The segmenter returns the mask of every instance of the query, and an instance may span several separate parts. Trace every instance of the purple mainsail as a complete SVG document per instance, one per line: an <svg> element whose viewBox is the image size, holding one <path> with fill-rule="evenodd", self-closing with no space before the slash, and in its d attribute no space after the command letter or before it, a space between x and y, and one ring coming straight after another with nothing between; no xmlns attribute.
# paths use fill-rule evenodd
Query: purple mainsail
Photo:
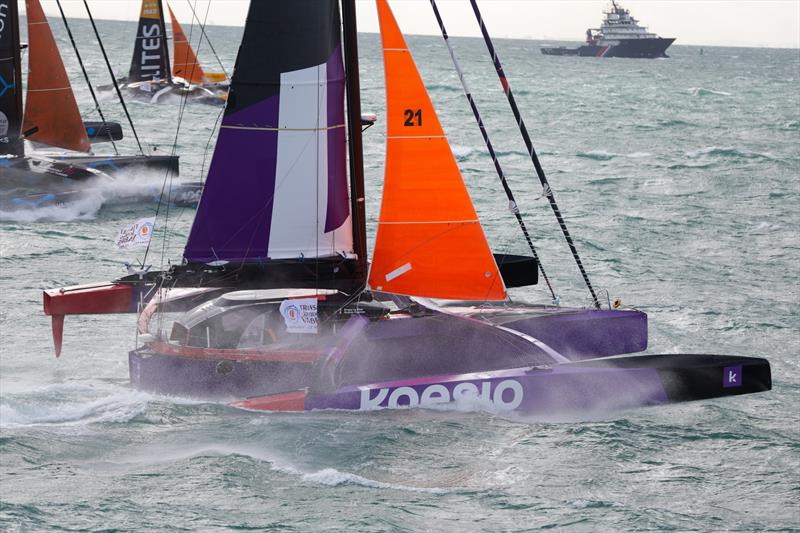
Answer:
<svg viewBox="0 0 800 533"><path fill-rule="evenodd" d="M229 261L247 263L331 257L353 257L353 242L346 165L346 138L344 114L345 73L342 58L339 9L336 0L283 0L251 3L223 120L205 188L184 255L188 262Z"/></svg>

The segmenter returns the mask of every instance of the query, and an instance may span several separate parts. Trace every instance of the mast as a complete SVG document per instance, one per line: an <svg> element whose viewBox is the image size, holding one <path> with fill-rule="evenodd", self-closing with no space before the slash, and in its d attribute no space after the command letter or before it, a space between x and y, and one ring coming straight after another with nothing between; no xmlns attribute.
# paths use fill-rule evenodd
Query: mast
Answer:
<svg viewBox="0 0 800 533"><path fill-rule="evenodd" d="M166 65L166 81L172 84L172 72L169 54L168 36L166 28L163 5L162 0L158 0L159 10L159 15L161 30L161 34L164 36L161 42L164 56L164 61Z"/></svg>
<svg viewBox="0 0 800 533"><path fill-rule="evenodd" d="M359 270L363 276L363 281L362 285L366 285L366 275L368 262L366 228L362 136L357 31L355 0L342 0L344 59L346 77L345 81L347 109L347 121L349 136L349 144L350 188L354 251L358 259Z"/></svg>
<svg viewBox="0 0 800 533"><path fill-rule="evenodd" d="M21 133L21 126L23 111L22 95L21 54L17 0L0 0L0 155L24 156L24 143Z"/></svg>

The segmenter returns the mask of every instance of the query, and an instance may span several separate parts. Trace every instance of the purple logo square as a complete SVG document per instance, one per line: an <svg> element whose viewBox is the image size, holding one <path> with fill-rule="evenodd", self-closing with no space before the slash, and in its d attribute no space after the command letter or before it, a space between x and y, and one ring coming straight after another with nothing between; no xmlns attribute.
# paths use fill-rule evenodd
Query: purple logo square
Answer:
<svg viewBox="0 0 800 533"><path fill-rule="evenodd" d="M723 383L724 388L740 387L742 384L742 365L736 365L738 366L726 367L724 368Z"/></svg>

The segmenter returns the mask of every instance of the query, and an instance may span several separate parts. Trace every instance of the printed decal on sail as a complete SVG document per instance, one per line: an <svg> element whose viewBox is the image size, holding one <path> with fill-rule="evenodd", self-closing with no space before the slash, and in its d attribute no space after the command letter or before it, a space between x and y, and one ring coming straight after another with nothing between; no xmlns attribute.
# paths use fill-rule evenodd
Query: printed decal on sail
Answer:
<svg viewBox="0 0 800 533"><path fill-rule="evenodd" d="M163 27L163 21L160 0L143 0L129 77L131 82L166 79L169 75L169 63L166 54L165 37Z"/></svg>
<svg viewBox="0 0 800 533"><path fill-rule="evenodd" d="M3 111L0 111L0 142L8 142L7 133L8 133L9 125L8 117L6 115Z"/></svg>

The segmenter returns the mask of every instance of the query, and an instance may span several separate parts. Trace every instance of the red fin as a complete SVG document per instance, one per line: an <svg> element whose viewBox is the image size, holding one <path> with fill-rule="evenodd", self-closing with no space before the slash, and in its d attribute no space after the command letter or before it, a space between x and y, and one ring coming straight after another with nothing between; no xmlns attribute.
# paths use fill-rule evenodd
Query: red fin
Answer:
<svg viewBox="0 0 800 533"><path fill-rule="evenodd" d="M56 357L59 357L61 352L62 347L63 331L65 315L52 315L52 332L55 350Z"/></svg>

